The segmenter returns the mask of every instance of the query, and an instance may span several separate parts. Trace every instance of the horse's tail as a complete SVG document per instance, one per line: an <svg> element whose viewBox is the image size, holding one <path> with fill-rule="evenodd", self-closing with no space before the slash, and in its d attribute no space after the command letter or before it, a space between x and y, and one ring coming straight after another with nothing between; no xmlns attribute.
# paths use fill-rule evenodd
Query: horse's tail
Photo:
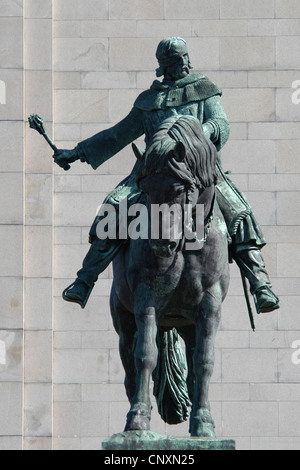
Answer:
<svg viewBox="0 0 300 470"><path fill-rule="evenodd" d="M186 381L186 366L185 357L181 347L177 331L173 329L166 331L159 330L157 336L158 355L157 366L153 373L154 387L153 391L157 404L159 413L164 421L169 424L177 424L186 421L189 415L188 408L191 404L188 393Z"/></svg>

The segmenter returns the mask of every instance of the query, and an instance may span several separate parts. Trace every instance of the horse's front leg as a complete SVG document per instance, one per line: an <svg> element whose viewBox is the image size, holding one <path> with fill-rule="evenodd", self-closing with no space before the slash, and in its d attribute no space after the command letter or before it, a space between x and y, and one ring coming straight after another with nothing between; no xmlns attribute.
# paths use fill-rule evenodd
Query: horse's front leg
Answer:
<svg viewBox="0 0 300 470"><path fill-rule="evenodd" d="M209 388L211 377L213 373L215 357L214 351L215 345L215 337L219 325L221 313L221 304L217 307L215 303L208 302L213 309L206 310L205 314L201 314L196 325L196 347L193 360L194 364L195 383L192 410L190 420L190 430L191 436L215 438L214 423L210 412L209 395Z"/></svg>
<svg viewBox="0 0 300 470"><path fill-rule="evenodd" d="M157 329L156 318L156 310L153 302L151 302L151 294L150 296L147 287L136 292L135 311L135 318L137 326L138 334L135 352L136 382L136 391L132 401L132 405L127 417L127 421L125 431L134 430L150 430L151 411L150 388L152 373L156 366L158 353L156 342Z"/></svg>

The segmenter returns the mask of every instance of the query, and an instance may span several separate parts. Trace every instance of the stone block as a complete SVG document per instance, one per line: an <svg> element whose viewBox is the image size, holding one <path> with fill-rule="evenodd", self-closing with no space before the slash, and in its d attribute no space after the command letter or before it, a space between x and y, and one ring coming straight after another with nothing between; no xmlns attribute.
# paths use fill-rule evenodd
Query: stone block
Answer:
<svg viewBox="0 0 300 470"><path fill-rule="evenodd" d="M293 102L293 95L295 91L294 89L289 87L290 88L282 88L276 90L276 116L279 121L300 121L300 105Z"/></svg>
<svg viewBox="0 0 300 470"><path fill-rule="evenodd" d="M265 383L272 382L277 379L277 351L268 349L237 349L227 349L222 351L222 375L224 383L244 383L253 382L258 383L263 381Z"/></svg>
<svg viewBox="0 0 300 470"><path fill-rule="evenodd" d="M291 190L286 192L279 192L277 195L277 221L279 225L299 225L300 207L299 192L297 191L292 192Z"/></svg>
<svg viewBox="0 0 300 470"><path fill-rule="evenodd" d="M97 38L97 40L88 38L56 38L54 41L54 67L57 72L64 71L64 72L68 71L72 72L79 71L103 71L108 69L108 38Z"/></svg>
<svg viewBox="0 0 300 470"><path fill-rule="evenodd" d="M0 173L0 184L2 192L0 212L0 219L2 224L23 224L23 177L22 173Z"/></svg>
<svg viewBox="0 0 300 470"><path fill-rule="evenodd" d="M296 139L300 132L300 123L296 122L284 123L286 122L280 123L281 122L267 123L262 122L256 123L251 121L248 125L249 139L267 140L273 140Z"/></svg>
<svg viewBox="0 0 300 470"><path fill-rule="evenodd" d="M0 16L0 60L2 68L9 68L22 69L23 65L23 17L5 17L1 18ZM2 7L1 9L1 15L2 13Z"/></svg>
<svg viewBox="0 0 300 470"><path fill-rule="evenodd" d="M239 89L227 89L223 96L222 100L229 122L250 122L275 121L275 94L274 90L265 88L260 89L258 88L241 88Z"/></svg>
<svg viewBox="0 0 300 470"><path fill-rule="evenodd" d="M22 172L23 168L23 140L24 128L23 122L5 121L0 121L0 129L1 149L3 157L0 162L0 172Z"/></svg>
<svg viewBox="0 0 300 470"><path fill-rule="evenodd" d="M102 403L96 402L85 402L81 404L81 418L80 435L87 437L92 437L107 436L109 432L109 427L110 423L109 418L109 408Z"/></svg>
<svg viewBox="0 0 300 470"><path fill-rule="evenodd" d="M293 355L295 351L292 346L294 340L299 341L300 339L300 331L296 332L290 332L290 343L288 349L278 349L278 381L282 383L295 384L299 383L299 365L293 363ZM290 429L293 430L292 422Z"/></svg>
<svg viewBox="0 0 300 470"><path fill-rule="evenodd" d="M55 93L55 119L57 123L77 123L86 122L91 123L96 122L107 122L108 118L108 92L105 90L57 90Z"/></svg>
<svg viewBox="0 0 300 470"><path fill-rule="evenodd" d="M276 167L278 173L296 173L296 174L300 172L300 163L299 159L300 145L300 140L280 140L276 142Z"/></svg>
<svg viewBox="0 0 300 470"><path fill-rule="evenodd" d="M26 66L27 70L37 70L52 71L52 43L51 39L52 35L52 19L27 19L25 23L26 58Z"/></svg>
<svg viewBox="0 0 300 470"><path fill-rule="evenodd" d="M95 37L93 38L102 37L135 37L137 25L135 20L112 20L107 21L92 20L94 21L87 20L89 21L81 21L81 35L83 38L88 37Z"/></svg>
<svg viewBox="0 0 300 470"><path fill-rule="evenodd" d="M146 2L142 0L110 0L110 4L109 17L111 19L164 19L164 4L163 0L154 0L150 2Z"/></svg>
<svg viewBox="0 0 300 470"><path fill-rule="evenodd" d="M80 349L81 347L81 333L79 332L67 331L69 332L62 332L56 331L55 333L54 331L53 341L53 345L54 349Z"/></svg>
<svg viewBox="0 0 300 470"><path fill-rule="evenodd" d="M66 437L75 437L80 436L80 410L81 406L80 402L74 402L70 403L66 402L59 402L53 404L53 437L57 437L61 438ZM66 448L64 444L63 448Z"/></svg>
<svg viewBox="0 0 300 470"><path fill-rule="evenodd" d="M292 36L277 37L276 50L276 60L277 68L285 70L289 69L293 69L297 68L298 54L299 49L300 45L300 37Z"/></svg>
<svg viewBox="0 0 300 470"><path fill-rule="evenodd" d="M56 402L75 402L80 401L81 395L81 388L82 388L81 384L54 384L53 391L53 401Z"/></svg>
<svg viewBox="0 0 300 470"><path fill-rule="evenodd" d="M8 68L6 69L0 69L0 78L5 84L5 102L3 105L1 99L0 112L0 121L12 121L23 120L24 107L23 90L23 74L22 70ZM0 124L4 126L7 125L6 123Z"/></svg>
<svg viewBox="0 0 300 470"><path fill-rule="evenodd" d="M279 404L279 437L299 437L300 431L300 412L299 407L295 407L295 403L283 402Z"/></svg>
<svg viewBox="0 0 300 470"><path fill-rule="evenodd" d="M165 18L174 20L179 19L196 19L194 18L202 19L206 19L219 18L219 0L191 0L185 3L179 0L165 0Z"/></svg>
<svg viewBox="0 0 300 470"><path fill-rule="evenodd" d="M1 436L0 439L0 450L9 451L10 451L14 450L19 451L23 450L23 442L21 434L20 436Z"/></svg>
<svg viewBox="0 0 300 470"><path fill-rule="evenodd" d="M261 141L259 140L229 140L226 145L222 150L222 159L223 167L227 170L231 170L235 176L235 174L260 174L258 173L267 174L271 174L275 172L275 143L270 140Z"/></svg>
<svg viewBox="0 0 300 470"><path fill-rule="evenodd" d="M98 208L106 196L104 193L55 193L55 222L57 226L91 226L97 213Z"/></svg>
<svg viewBox="0 0 300 470"><path fill-rule="evenodd" d="M276 222L276 196L275 192L268 192L265 191L261 192L246 192L245 195L258 221L262 225L274 225Z"/></svg>
<svg viewBox="0 0 300 470"><path fill-rule="evenodd" d="M25 115L29 116L32 114L37 114L43 117L45 122L52 120L52 72L48 71L26 71L25 90L26 97L25 104L26 102Z"/></svg>
<svg viewBox="0 0 300 470"><path fill-rule="evenodd" d="M300 248L300 243L296 244L289 243L291 244L285 243L287 244L278 244L278 277L299 277Z"/></svg>
<svg viewBox="0 0 300 470"><path fill-rule="evenodd" d="M21 450L30 451L52 451L52 437L25 437L23 440L23 449Z"/></svg>
<svg viewBox="0 0 300 470"><path fill-rule="evenodd" d="M254 19L248 21L248 36L276 36L276 20L272 19Z"/></svg>
<svg viewBox="0 0 300 470"><path fill-rule="evenodd" d="M24 370L25 375L24 380L28 383L52 383L52 331L41 330L39 331L25 331L25 341L24 346L26 353L25 357Z"/></svg>
<svg viewBox="0 0 300 470"><path fill-rule="evenodd" d="M26 200L25 209L26 225L52 225L52 175L48 175L42 174L43 175L34 174L30 175L27 173L25 183L25 194Z"/></svg>
<svg viewBox="0 0 300 470"><path fill-rule="evenodd" d="M54 350L53 365L54 382L67 384L70 383L99 383L108 381L108 351L103 349L83 350L71 349Z"/></svg>
<svg viewBox="0 0 300 470"><path fill-rule="evenodd" d="M271 88L291 88L292 83L298 79L298 74L294 71L286 71L282 70L276 71L269 71L271 70L266 71L260 70L262 71L248 71L248 87L255 87L264 88L262 87Z"/></svg>
<svg viewBox="0 0 300 470"><path fill-rule="evenodd" d="M22 17L23 15L23 0L17 0L13 1L9 0L2 0L1 7L1 11L0 16L7 17L18 17L16 16Z"/></svg>
<svg viewBox="0 0 300 470"><path fill-rule="evenodd" d="M250 403L242 402L223 403L223 429L224 435L260 437L273 436L276 429L278 429L278 403L266 403L254 402Z"/></svg>
<svg viewBox="0 0 300 470"><path fill-rule="evenodd" d="M22 226L10 225L0 225L0 237L1 241L0 250L0 257L1 261L0 272L0 276L8 277L10 276L17 277L23 275L23 230Z"/></svg>
<svg viewBox="0 0 300 470"><path fill-rule="evenodd" d="M296 310L297 311L300 300L299 296L295 295L287 295L281 297L282 301L281 310L281 314L279 317L279 328L282 330L300 330L300 321L299 316L295 315Z"/></svg>
<svg viewBox="0 0 300 470"><path fill-rule="evenodd" d="M65 278L67 279L75 276L77 272L82 266L82 262L87 252L88 247L84 245L57 245L55 248L55 255L54 270L56 278Z"/></svg>
<svg viewBox="0 0 300 470"><path fill-rule="evenodd" d="M26 2L24 2L25 11L24 12L24 17L27 18L52 18L52 0L26 0Z"/></svg>
<svg viewBox="0 0 300 470"><path fill-rule="evenodd" d="M22 383L8 383L0 383L0 390L2 398L0 402L0 434L7 437L8 442L0 441L0 447L2 451L8 446L8 450L12 450L11 446L12 442L12 436L17 436L22 434Z"/></svg>
<svg viewBox="0 0 300 470"><path fill-rule="evenodd" d="M23 347L23 338L21 330L4 330L4 329L0 331L0 348L1 352L0 357L0 366L1 382L15 382L22 381L23 365L22 349Z"/></svg>
<svg viewBox="0 0 300 470"><path fill-rule="evenodd" d="M29 226L25 228L25 260L26 258L25 273L26 277L36 278L41 277L43 278L52 277L52 226Z"/></svg>
<svg viewBox="0 0 300 470"><path fill-rule="evenodd" d="M141 20L137 22L137 37L151 37L162 38L166 36L170 37L175 36L179 36L184 38L188 38L192 35L191 30L191 22L187 20L173 19L175 20ZM156 40L159 42L159 39Z"/></svg>
<svg viewBox="0 0 300 470"><path fill-rule="evenodd" d="M1 301L0 320L1 326L10 329L17 329L23 327L23 283L21 277L0 277L0 295Z"/></svg>
<svg viewBox="0 0 300 470"><path fill-rule="evenodd" d="M267 189L271 191L297 191L299 187L300 179L299 175L270 174L272 175L268 175L268 183L266 188L266 181L264 175L249 175L249 190L263 190Z"/></svg>
<svg viewBox="0 0 300 470"><path fill-rule="evenodd" d="M242 2L238 0L221 0L220 7L221 5L220 13L220 17L223 18L274 18L274 4L273 0L255 0L250 3L248 2Z"/></svg>
<svg viewBox="0 0 300 470"><path fill-rule="evenodd" d="M51 158L53 153L51 149L44 139L36 132L32 130L29 126L26 126L25 131L25 147L26 151L25 160L25 172L35 174L33 173L42 174L51 174L53 170L53 159ZM52 124L48 122L44 122L44 125L50 138L52 138Z"/></svg>
<svg viewBox="0 0 300 470"><path fill-rule="evenodd" d="M288 384L277 383L271 384L265 384L250 384L250 392L252 401L267 401L280 401L297 402L299 399L300 385L288 383Z"/></svg>
<svg viewBox="0 0 300 470"><path fill-rule="evenodd" d="M251 440L251 449L259 451L276 451L299 450L299 437L252 437Z"/></svg>
<svg viewBox="0 0 300 470"><path fill-rule="evenodd" d="M108 19L108 0L102 0L100 3L99 0L56 0L54 13L55 15L55 19L62 20L79 19L77 20L92 19Z"/></svg>
<svg viewBox="0 0 300 470"><path fill-rule="evenodd" d="M113 90L109 92L109 99L110 107L109 120L114 123L124 119L131 110L136 99L139 93L137 90L129 90L123 89L125 90Z"/></svg>
<svg viewBox="0 0 300 470"><path fill-rule="evenodd" d="M299 18L300 14L300 6L298 1L296 0L277 0L276 5L276 17L279 18Z"/></svg>
<svg viewBox="0 0 300 470"><path fill-rule="evenodd" d="M24 435L34 437L47 436L51 436L52 432L52 383L47 384L25 384L24 389Z"/></svg>
<svg viewBox="0 0 300 470"><path fill-rule="evenodd" d="M110 71L132 71L136 72L141 70L146 71L154 71L157 67L157 62L155 57L155 53L158 45L157 38L110 38L110 51L109 55L110 61ZM134 51L134 54L131 52Z"/></svg>
<svg viewBox="0 0 300 470"><path fill-rule="evenodd" d="M109 289L106 285L111 285L111 281L102 279L98 280L95 290L102 290L106 293L107 290L107 296L103 297L95 295L91 296L84 312L84 318L82 315L82 310L80 305L64 302L61 296L62 291L74 280L74 278L67 281L63 280L59 289L59 297L54 299L54 327L56 331L84 331L95 330L104 331L108 330L111 320L110 321L109 298Z"/></svg>
<svg viewBox="0 0 300 470"><path fill-rule="evenodd" d="M215 37L199 37L197 38L191 38L187 39L187 44L189 52L191 63L194 68L201 71L204 70L209 71L220 70L220 57L219 42L219 38Z"/></svg>
<svg viewBox="0 0 300 470"><path fill-rule="evenodd" d="M272 37L222 37L220 40L220 65L222 69L245 70L270 69L273 69L275 62L275 39Z"/></svg>
<svg viewBox="0 0 300 470"><path fill-rule="evenodd" d="M75 22L74 20L70 21L62 21L58 20L53 22L53 37L56 38L79 38L81 34L81 22L77 20Z"/></svg>
<svg viewBox="0 0 300 470"><path fill-rule="evenodd" d="M24 323L26 330L50 330L52 327L52 279L33 278L31 279L25 279L24 289L25 299L24 303L25 309Z"/></svg>
<svg viewBox="0 0 300 470"><path fill-rule="evenodd" d="M196 19L192 21L192 30L193 36L201 37L202 36L206 37L211 36L221 37L224 36L236 36L240 37L243 36L247 36L247 21L238 19L239 20L196 20Z"/></svg>
<svg viewBox="0 0 300 470"><path fill-rule="evenodd" d="M80 89L81 87L81 76L80 72L72 72L68 71L70 72L54 72L54 88L55 90L66 89Z"/></svg>
<svg viewBox="0 0 300 470"><path fill-rule="evenodd" d="M125 89L136 88L136 74L133 72L82 72L81 75L81 81L83 89Z"/></svg>

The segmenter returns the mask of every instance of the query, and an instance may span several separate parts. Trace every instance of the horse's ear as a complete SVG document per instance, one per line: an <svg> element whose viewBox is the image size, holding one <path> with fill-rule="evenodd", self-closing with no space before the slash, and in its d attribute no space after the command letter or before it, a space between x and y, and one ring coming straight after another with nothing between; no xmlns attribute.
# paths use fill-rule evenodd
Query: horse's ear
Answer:
<svg viewBox="0 0 300 470"><path fill-rule="evenodd" d="M139 147L134 143L132 143L132 148L135 155L137 159L137 160L141 160L144 155L144 150Z"/></svg>
<svg viewBox="0 0 300 470"><path fill-rule="evenodd" d="M183 162L186 156L186 150L184 145L182 142L178 142L175 147L174 152L175 159L179 162Z"/></svg>

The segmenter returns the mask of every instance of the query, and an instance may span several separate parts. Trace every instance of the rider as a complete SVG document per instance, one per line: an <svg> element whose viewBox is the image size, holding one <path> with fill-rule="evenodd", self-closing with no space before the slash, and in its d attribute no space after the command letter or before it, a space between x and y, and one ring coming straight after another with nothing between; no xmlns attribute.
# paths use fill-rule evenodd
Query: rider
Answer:
<svg viewBox="0 0 300 470"><path fill-rule="evenodd" d="M220 99L222 91L204 75L191 72L191 65L185 40L179 37L165 38L158 46L156 56L160 67L156 71L157 78L163 76L162 82L155 80L150 89L139 95L130 113L120 122L112 128L103 131L80 143L72 150L60 150L54 156L55 162L63 168L77 160L88 163L95 169L145 133L145 146L163 120L175 114L188 114L198 118L202 124L206 135L214 144L219 152L229 138L230 127ZM266 244L258 223L244 196L223 172L219 159L218 163L219 179L216 187L217 199L225 219L231 239L231 254L241 270L242 274L249 280L251 292L254 298L257 313L270 312L280 307L279 299L271 289L271 284L260 249ZM98 239L96 232L99 217L97 217L90 231L90 248L77 275L76 281L64 291L63 296L65 300L78 303L84 308L99 274L104 271L122 247L126 240ZM129 205L139 201L141 194L135 183L135 169L108 197L105 202L113 205L118 210L119 201L127 197Z"/></svg>

